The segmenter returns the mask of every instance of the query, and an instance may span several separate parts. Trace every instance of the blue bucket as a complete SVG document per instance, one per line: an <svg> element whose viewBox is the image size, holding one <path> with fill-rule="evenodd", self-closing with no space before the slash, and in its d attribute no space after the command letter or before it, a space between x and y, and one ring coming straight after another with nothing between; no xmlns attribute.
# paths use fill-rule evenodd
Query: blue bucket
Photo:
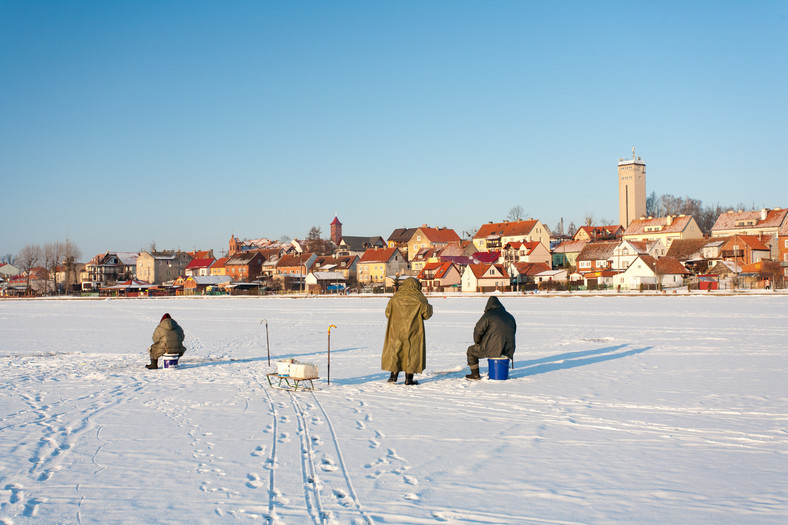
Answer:
<svg viewBox="0 0 788 525"><path fill-rule="evenodd" d="M488 358L489 374L489 379L494 380L507 380L509 375L509 370L510 360L506 357L500 357L496 358Z"/></svg>

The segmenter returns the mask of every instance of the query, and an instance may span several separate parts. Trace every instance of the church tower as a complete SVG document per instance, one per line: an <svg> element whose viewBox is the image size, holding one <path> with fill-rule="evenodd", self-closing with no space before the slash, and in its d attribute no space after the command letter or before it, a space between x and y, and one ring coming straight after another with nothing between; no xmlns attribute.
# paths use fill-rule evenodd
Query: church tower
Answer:
<svg viewBox="0 0 788 525"><path fill-rule="evenodd" d="M625 230L632 221L646 215L646 182L645 163L635 155L635 146L632 147L632 160L619 159L618 166L619 190L619 222Z"/></svg>
<svg viewBox="0 0 788 525"><path fill-rule="evenodd" d="M342 224L336 215L334 219L330 225L330 238L333 243L338 246L342 238Z"/></svg>

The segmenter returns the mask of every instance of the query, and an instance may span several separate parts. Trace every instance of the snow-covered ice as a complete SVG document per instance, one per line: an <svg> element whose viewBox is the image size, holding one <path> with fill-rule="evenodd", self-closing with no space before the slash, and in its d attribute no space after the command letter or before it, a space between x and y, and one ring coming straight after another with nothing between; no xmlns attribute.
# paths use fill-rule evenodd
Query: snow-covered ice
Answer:
<svg viewBox="0 0 788 525"><path fill-rule="evenodd" d="M379 367L387 297L0 301L0 523L471 523L787 523L788 512L788 296L709 296L545 297L501 295L501 300L518 321L516 365L508 381L466 381L465 352L487 297L429 297L436 313L427 323L427 368L418 386L390 385ZM178 370L145 370L146 352L153 329L167 311L186 329L188 350ZM268 387L265 325L268 321L272 359L290 357L320 366L319 391L293 393ZM331 385L326 383L328 328L331 324Z"/></svg>

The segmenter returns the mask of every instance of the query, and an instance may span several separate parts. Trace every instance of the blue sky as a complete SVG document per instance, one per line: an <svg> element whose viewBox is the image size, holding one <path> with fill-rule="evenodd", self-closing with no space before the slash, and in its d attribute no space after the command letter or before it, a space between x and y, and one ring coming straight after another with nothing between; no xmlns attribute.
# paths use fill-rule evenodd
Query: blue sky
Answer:
<svg viewBox="0 0 788 525"><path fill-rule="evenodd" d="M531 2L527 1L267 2L23 2L0 0L0 160L5 226L0 233L0 254L17 253L24 245L71 239L81 247L85 260L102 251L136 251L147 247L226 250L229 237L304 237L315 224L326 234L336 213L348 235L389 235L394 228L426 224L473 231L485 222L502 220L515 205L552 228L560 219L581 224L587 213L617 222L617 159L630 156L633 144L647 165L647 189L724 205L788 206L788 178L783 157L788 149L788 2Z"/></svg>

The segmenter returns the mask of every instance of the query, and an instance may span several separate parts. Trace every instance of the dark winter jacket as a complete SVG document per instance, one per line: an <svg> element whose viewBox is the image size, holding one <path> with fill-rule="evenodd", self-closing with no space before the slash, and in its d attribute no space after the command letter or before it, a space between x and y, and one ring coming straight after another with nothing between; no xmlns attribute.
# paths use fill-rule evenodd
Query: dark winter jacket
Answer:
<svg viewBox="0 0 788 525"><path fill-rule="evenodd" d="M515 344L516 322L513 316L507 312L496 296L489 298L483 315L474 327L474 342L484 350L485 355L492 356L505 356L512 360L515 350Z"/></svg>
<svg viewBox="0 0 788 525"><path fill-rule="evenodd" d="M421 292L421 282L411 277L404 281L388 303L385 314L388 320L381 362L382 369L394 372L403 371L408 374L421 373L426 365L426 349L424 325L424 320L430 318L433 312L432 307Z"/></svg>
<svg viewBox="0 0 788 525"><path fill-rule="evenodd" d="M150 358L157 359L165 354L177 354L182 355L187 350L183 345L183 341L185 337L183 330L176 321L169 317L161 320L154 332L152 338L154 343L150 348Z"/></svg>

